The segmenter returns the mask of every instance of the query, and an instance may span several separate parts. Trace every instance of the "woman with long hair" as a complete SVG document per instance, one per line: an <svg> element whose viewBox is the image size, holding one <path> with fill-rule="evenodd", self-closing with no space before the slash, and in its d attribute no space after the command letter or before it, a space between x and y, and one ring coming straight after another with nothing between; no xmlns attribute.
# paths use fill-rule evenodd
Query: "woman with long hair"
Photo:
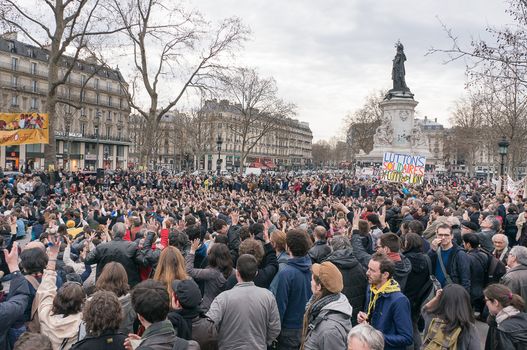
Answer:
<svg viewBox="0 0 527 350"><path fill-rule="evenodd" d="M313 264L312 268L311 289L313 294L304 315L301 350L327 349L345 349L347 346L347 335L352 327L351 319L352 313L352 308L346 296L340 292L343 290L343 278L341 272L333 263L327 261L320 264Z"/></svg>
<svg viewBox="0 0 527 350"><path fill-rule="evenodd" d="M423 308L423 315L426 321L430 321L425 334L423 342L422 349L426 349L429 344L436 344L450 349L463 350L477 350L481 348L480 337L475 325L475 320L471 304L470 296L466 290L461 285L455 284L449 284L442 289L438 290L434 298L427 303Z"/></svg>
<svg viewBox="0 0 527 350"><path fill-rule="evenodd" d="M522 297L513 293L509 288L501 284L491 284L484 290L485 302L490 314L488 319L489 329L486 340L485 349L493 350L504 349L527 349L527 315L525 312L525 303Z"/></svg>
<svg viewBox="0 0 527 350"><path fill-rule="evenodd" d="M118 330L122 333L127 334L133 332L133 325L136 318L136 314L132 307L130 289L128 282L128 277L125 268L119 262L111 262L105 265L95 285L97 291L101 291L103 290L112 292L117 296L122 308L122 321Z"/></svg>
<svg viewBox="0 0 527 350"><path fill-rule="evenodd" d="M189 279L185 269L185 260L178 248L172 246L168 246L162 250L153 278L154 279L163 282L166 286L170 296L171 296L173 292L171 286L173 281L178 280L182 280Z"/></svg>
<svg viewBox="0 0 527 350"><path fill-rule="evenodd" d="M187 272L198 284L203 281L203 298L200 307L207 312L214 298L223 291L226 281L233 272L233 262L227 245L220 243L213 243L208 252L208 264L206 268L202 269L194 267L194 263L195 253L200 244L200 239L195 239L192 243L189 253L185 258Z"/></svg>

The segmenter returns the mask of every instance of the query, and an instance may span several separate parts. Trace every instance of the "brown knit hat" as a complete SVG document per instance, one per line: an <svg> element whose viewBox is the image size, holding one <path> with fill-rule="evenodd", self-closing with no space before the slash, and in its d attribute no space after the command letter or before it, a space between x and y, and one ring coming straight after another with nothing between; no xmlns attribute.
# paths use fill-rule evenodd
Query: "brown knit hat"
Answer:
<svg viewBox="0 0 527 350"><path fill-rule="evenodd" d="M327 261L320 264L316 264L316 263L312 265L312 271L313 275L317 277L322 285L330 292L335 294L341 292L343 288L343 281L342 274L336 266L330 262Z"/></svg>

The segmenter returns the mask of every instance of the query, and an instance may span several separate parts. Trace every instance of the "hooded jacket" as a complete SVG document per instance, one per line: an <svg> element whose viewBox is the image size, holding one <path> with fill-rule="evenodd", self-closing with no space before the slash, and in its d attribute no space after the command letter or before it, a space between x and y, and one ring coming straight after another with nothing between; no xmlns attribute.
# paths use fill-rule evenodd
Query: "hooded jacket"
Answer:
<svg viewBox="0 0 527 350"><path fill-rule="evenodd" d="M310 256L306 255L302 257L294 257L288 260L287 264L277 275L277 282L274 290L271 290L275 296L281 321L282 329L302 329L302 323L306 305L312 295L311 288L311 261Z"/></svg>
<svg viewBox="0 0 527 350"><path fill-rule="evenodd" d="M322 350L345 349L347 345L347 333L352 329L351 318L353 310L345 295L341 293L339 299L323 307L319 314L308 328L304 345L304 350Z"/></svg>
<svg viewBox="0 0 527 350"><path fill-rule="evenodd" d="M401 259L400 261L394 261L395 265L395 269L394 278L399 284L402 291L405 289L408 277L412 269L412 265L409 259L404 256L403 254L398 253Z"/></svg>
<svg viewBox="0 0 527 350"><path fill-rule="evenodd" d="M330 254L326 260L334 264L342 274L344 287L341 293L346 296L352 308L353 312L351 321L355 326L358 312L363 310L367 286L367 277L364 269L362 266L353 254L353 248L349 248L347 249L338 250Z"/></svg>
<svg viewBox="0 0 527 350"><path fill-rule="evenodd" d="M527 349L527 313L521 312L502 321L498 326L494 316L489 317L489 330L485 346L485 350L495 350L508 349L523 350Z"/></svg>
<svg viewBox="0 0 527 350"><path fill-rule="evenodd" d="M308 253L313 263L320 263L324 261L331 252L331 247L327 245L327 241L325 240L319 240L315 242L315 244L310 249Z"/></svg>
<svg viewBox="0 0 527 350"><path fill-rule="evenodd" d="M411 302L412 315L416 316L419 315L422 303L427 296L432 284L430 278L430 272L428 264L428 260L424 253L420 252L417 248L404 253L405 257L412 263L412 269L408 275L405 287L402 291ZM430 261L430 269L432 269Z"/></svg>

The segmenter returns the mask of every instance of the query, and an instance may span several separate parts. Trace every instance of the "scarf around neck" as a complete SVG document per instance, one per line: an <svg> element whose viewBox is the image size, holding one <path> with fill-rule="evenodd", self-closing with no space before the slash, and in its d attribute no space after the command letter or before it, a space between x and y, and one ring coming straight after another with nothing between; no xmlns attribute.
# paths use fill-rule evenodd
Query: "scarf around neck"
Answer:
<svg viewBox="0 0 527 350"><path fill-rule="evenodd" d="M386 282L378 289L373 285L371 285L370 290L370 299L368 307L368 320L371 320L371 315L374 309L375 309L376 303L379 297L384 294L399 292L401 291L400 287L397 281L391 278Z"/></svg>
<svg viewBox="0 0 527 350"><path fill-rule="evenodd" d="M496 316L496 321L498 325L500 324L507 319L520 313L521 312L514 307L515 306L509 305L501 310Z"/></svg>
<svg viewBox="0 0 527 350"><path fill-rule="evenodd" d="M323 297L317 300L314 300L308 307L304 316L303 325L303 337L304 341L307 337L308 332L316 327L316 319L324 307L333 302L338 301L340 297L340 293L335 294L330 294ZM304 342L303 342L300 349L303 350L304 346Z"/></svg>

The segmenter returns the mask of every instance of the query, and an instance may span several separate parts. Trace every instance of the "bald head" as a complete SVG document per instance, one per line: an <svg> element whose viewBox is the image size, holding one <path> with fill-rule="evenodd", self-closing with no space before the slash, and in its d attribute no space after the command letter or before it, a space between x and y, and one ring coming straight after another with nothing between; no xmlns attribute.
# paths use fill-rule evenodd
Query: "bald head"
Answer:
<svg viewBox="0 0 527 350"><path fill-rule="evenodd" d="M42 242L38 241L33 241L27 243L22 250L28 250L34 248L39 248L44 251L46 251L46 247L45 246Z"/></svg>

